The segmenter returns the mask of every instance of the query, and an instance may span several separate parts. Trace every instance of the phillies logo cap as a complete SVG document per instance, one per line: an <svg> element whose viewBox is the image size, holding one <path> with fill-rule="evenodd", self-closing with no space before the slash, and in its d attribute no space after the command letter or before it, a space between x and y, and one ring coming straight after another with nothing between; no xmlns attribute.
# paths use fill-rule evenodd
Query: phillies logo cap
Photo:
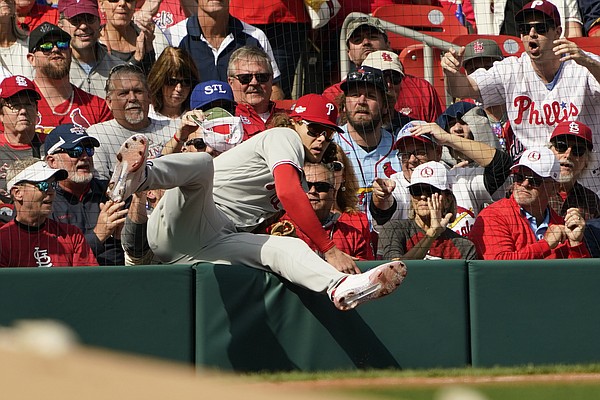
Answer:
<svg viewBox="0 0 600 400"><path fill-rule="evenodd" d="M551 20L555 27L561 26L561 21L559 12L555 5L548 1L540 0L536 0L528 3L515 15L515 21L520 22L524 21L526 15L531 15L532 13L539 12L543 13L547 19Z"/></svg>
<svg viewBox="0 0 600 400"><path fill-rule="evenodd" d="M433 161L429 161L416 167L412 173L409 187L421 184L425 184L433 186L438 189L443 190L451 190L451 175L446 167L439 162Z"/></svg>
<svg viewBox="0 0 600 400"><path fill-rule="evenodd" d="M59 0L58 5L58 11L63 14L67 18L71 18L78 15L83 14L89 14L94 16L100 18L97 0Z"/></svg>
<svg viewBox="0 0 600 400"><path fill-rule="evenodd" d="M557 181L560 175L560 163L552 151L546 147L541 147L539 148L534 148L524 151L517 164L513 165L510 169L514 170L520 167L526 167L539 176L545 178L551 178Z"/></svg>
<svg viewBox="0 0 600 400"><path fill-rule="evenodd" d="M290 117L324 125L332 128L339 132L343 131L337 124L338 111L334 103L324 96L316 94L308 94L299 98L291 108Z"/></svg>
<svg viewBox="0 0 600 400"><path fill-rule="evenodd" d="M20 75L15 75L6 78L1 81L0 86L0 98L6 99L15 95L20 92L25 91L29 91L31 95L36 100L40 100L40 95L38 94L32 81L25 77Z"/></svg>
<svg viewBox="0 0 600 400"><path fill-rule="evenodd" d="M569 135L577 137L582 139L586 141L589 150L592 150L593 146L592 133L591 129L586 125L578 121L566 121L558 124L553 131L550 139L554 138L561 135Z"/></svg>

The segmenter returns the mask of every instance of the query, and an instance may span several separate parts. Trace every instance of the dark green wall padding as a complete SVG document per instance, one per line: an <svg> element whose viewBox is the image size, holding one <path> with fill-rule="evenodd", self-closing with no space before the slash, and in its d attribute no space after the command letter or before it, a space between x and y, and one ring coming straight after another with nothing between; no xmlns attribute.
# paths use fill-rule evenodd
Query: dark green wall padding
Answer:
<svg viewBox="0 0 600 400"><path fill-rule="evenodd" d="M568 364L600 362L600 264L597 259L577 260L492 262L488 261L408 261L409 274L401 288L391 295L348 312L338 312L325 295L308 292L273 275L242 266L222 266L209 264L166 266L38 269L34 268L0 269L0 325L9 325L20 319L53 318L70 325L85 344L233 371L305 371L364 368L420 368L564 363ZM375 266L375 262L358 263L363 270Z"/></svg>

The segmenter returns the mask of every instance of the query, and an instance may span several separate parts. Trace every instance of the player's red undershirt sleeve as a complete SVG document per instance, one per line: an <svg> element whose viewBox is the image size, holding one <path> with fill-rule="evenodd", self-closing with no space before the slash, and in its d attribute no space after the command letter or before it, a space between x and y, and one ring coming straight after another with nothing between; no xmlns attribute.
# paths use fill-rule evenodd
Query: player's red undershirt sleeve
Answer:
<svg viewBox="0 0 600 400"><path fill-rule="evenodd" d="M295 167L290 164L279 164L273 171L277 195L284 209L292 220L313 242L322 254L334 247L334 243L328 236L317 217L310 203L306 194L302 188L299 176L299 172Z"/></svg>

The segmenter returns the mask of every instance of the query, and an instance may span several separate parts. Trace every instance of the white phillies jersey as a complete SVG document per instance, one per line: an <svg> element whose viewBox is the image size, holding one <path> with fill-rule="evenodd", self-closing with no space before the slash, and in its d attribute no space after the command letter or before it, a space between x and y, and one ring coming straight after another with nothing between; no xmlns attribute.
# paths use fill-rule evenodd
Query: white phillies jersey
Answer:
<svg viewBox="0 0 600 400"><path fill-rule="evenodd" d="M218 208L225 213L238 229L249 231L266 219L281 211L282 207L275 191L273 171L278 165L289 164L297 168L304 182L302 170L304 163L305 153L303 144L297 132L288 128L273 128L265 131L240 144L234 148L223 153L214 159L214 200Z"/></svg>

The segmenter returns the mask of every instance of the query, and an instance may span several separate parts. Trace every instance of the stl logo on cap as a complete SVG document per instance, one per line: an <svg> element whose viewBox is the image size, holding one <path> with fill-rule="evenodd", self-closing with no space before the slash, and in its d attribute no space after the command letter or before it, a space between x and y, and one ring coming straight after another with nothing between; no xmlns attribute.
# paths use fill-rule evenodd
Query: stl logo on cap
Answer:
<svg viewBox="0 0 600 400"><path fill-rule="evenodd" d="M393 60L389 53L383 52L381 54L383 61L392 62Z"/></svg>
<svg viewBox="0 0 600 400"><path fill-rule="evenodd" d="M71 133L78 135L85 135L86 133L85 129L81 126L77 125L74 125L70 130Z"/></svg>
<svg viewBox="0 0 600 400"><path fill-rule="evenodd" d="M16 83L18 86L27 87L28 85L26 78L22 76L18 75L16 75L15 78Z"/></svg>
<svg viewBox="0 0 600 400"><path fill-rule="evenodd" d="M484 45L482 42L478 41L477 41L473 43L473 50L475 54L480 54L484 52Z"/></svg>
<svg viewBox="0 0 600 400"><path fill-rule="evenodd" d="M528 154L528 160L534 162L540 161L541 155L540 153L536 151L533 151Z"/></svg>
<svg viewBox="0 0 600 400"><path fill-rule="evenodd" d="M569 132L577 135L578 134L580 133L580 129L578 124L574 122L571 122L569 125Z"/></svg>
<svg viewBox="0 0 600 400"><path fill-rule="evenodd" d="M433 176L434 175L434 171L433 168L429 167L426 167L422 169L420 173L421 177L425 178L429 178Z"/></svg>

